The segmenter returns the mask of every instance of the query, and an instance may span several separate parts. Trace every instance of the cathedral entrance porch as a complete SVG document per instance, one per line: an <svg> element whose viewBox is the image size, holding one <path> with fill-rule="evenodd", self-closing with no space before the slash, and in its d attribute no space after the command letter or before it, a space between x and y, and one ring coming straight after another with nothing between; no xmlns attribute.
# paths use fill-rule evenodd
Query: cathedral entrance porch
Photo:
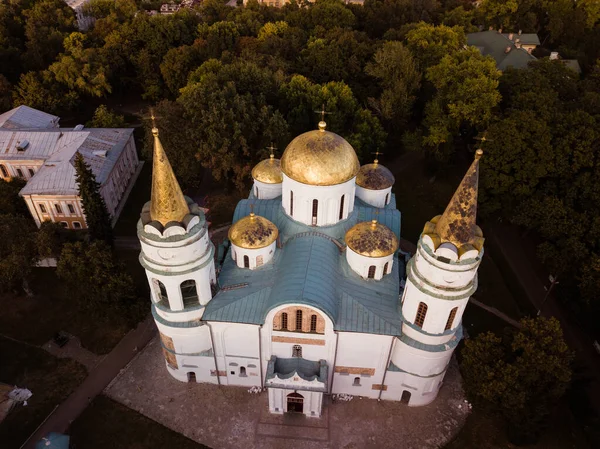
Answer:
<svg viewBox="0 0 600 449"><path fill-rule="evenodd" d="M287 411L293 413L303 413L304 398L301 394L297 393L291 393L287 395Z"/></svg>

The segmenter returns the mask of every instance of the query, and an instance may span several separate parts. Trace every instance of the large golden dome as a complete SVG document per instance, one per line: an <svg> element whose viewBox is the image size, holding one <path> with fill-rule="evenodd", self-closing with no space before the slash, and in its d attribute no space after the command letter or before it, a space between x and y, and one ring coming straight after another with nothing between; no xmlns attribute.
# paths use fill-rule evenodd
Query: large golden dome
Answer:
<svg viewBox="0 0 600 449"><path fill-rule="evenodd" d="M393 186L395 179L390 170L379 164L376 159L375 162L371 164L366 164L361 167L356 179L356 184L359 186L369 190L382 190Z"/></svg>
<svg viewBox="0 0 600 449"><path fill-rule="evenodd" d="M395 234L387 227L374 220L371 222L360 222L347 231L345 238L347 246L355 252L364 256L373 258L378 257L384 257L393 254L398 248L399 243Z"/></svg>
<svg viewBox="0 0 600 449"><path fill-rule="evenodd" d="M239 220L231 226L228 233L228 237L231 242L237 246L246 249L257 249L265 247L275 242L278 236L278 229L272 222L265 218L252 213L249 215Z"/></svg>
<svg viewBox="0 0 600 449"><path fill-rule="evenodd" d="M273 154L270 158L260 162L253 168L252 173L252 177L256 180L268 184L278 184L282 183L283 179L281 168L281 163L279 159L275 159Z"/></svg>
<svg viewBox="0 0 600 449"><path fill-rule="evenodd" d="M321 122L318 130L310 131L297 136L287 147L281 159L281 169L288 177L300 183L317 186L329 186L343 183L355 177L360 169L360 165L355 152L351 145L339 135L325 130L325 123Z"/></svg>

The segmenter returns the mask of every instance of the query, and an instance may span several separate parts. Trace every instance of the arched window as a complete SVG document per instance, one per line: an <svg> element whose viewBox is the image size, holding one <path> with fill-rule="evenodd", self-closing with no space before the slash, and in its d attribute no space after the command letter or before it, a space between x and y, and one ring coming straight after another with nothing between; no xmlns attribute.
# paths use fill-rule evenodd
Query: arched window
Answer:
<svg viewBox="0 0 600 449"><path fill-rule="evenodd" d="M294 207L293 199L294 201L293 195L293 191L290 191L290 216L293 216L293 205Z"/></svg>
<svg viewBox="0 0 600 449"><path fill-rule="evenodd" d="M239 376L242 377L247 377L246 370L247 369L243 366L241 366L240 369Z"/></svg>
<svg viewBox="0 0 600 449"><path fill-rule="evenodd" d="M386 193L385 202L384 204L387 205L389 201L389 192L387 195Z"/></svg>
<svg viewBox="0 0 600 449"><path fill-rule="evenodd" d="M158 298L157 302L160 302L164 304L162 305L168 306L168 296L166 288L164 284L160 281L156 279L154 279L155 288Z"/></svg>
<svg viewBox="0 0 600 449"><path fill-rule="evenodd" d="M236 261L236 253L234 248L232 246L231 251L233 260Z"/></svg>
<svg viewBox="0 0 600 449"><path fill-rule="evenodd" d="M386 262L384 266L383 273L383 275L387 274L387 273L389 262Z"/></svg>
<svg viewBox="0 0 600 449"><path fill-rule="evenodd" d="M259 191L257 185L255 188L255 195L258 199L259 195Z"/></svg>
<svg viewBox="0 0 600 449"><path fill-rule="evenodd" d="M340 205L339 216L339 220L342 220L343 216L344 206L345 195L342 195Z"/></svg>
<svg viewBox="0 0 600 449"><path fill-rule="evenodd" d="M3 177L9 177L8 171L4 165L0 165L0 170Z"/></svg>
<svg viewBox="0 0 600 449"><path fill-rule="evenodd" d="M375 276L376 266L373 265L369 267L368 272L368 277L369 279L373 279Z"/></svg>
<svg viewBox="0 0 600 449"><path fill-rule="evenodd" d="M458 307L454 307L450 312L449 315L445 328L445 330L448 330L452 328L453 322L455 318L457 311Z"/></svg>
<svg viewBox="0 0 600 449"><path fill-rule="evenodd" d="M314 199L312 203L312 225L315 226L317 225L318 205L318 200L316 199Z"/></svg>
<svg viewBox="0 0 600 449"><path fill-rule="evenodd" d="M297 310L296 313L296 331L302 332L302 323L303 319L302 310Z"/></svg>
<svg viewBox="0 0 600 449"><path fill-rule="evenodd" d="M246 255L245 254L243 258L244 264L244 268L249 268L249 257Z"/></svg>
<svg viewBox="0 0 600 449"><path fill-rule="evenodd" d="M353 386L361 386L360 381L360 377L355 377L353 382Z"/></svg>
<svg viewBox="0 0 600 449"><path fill-rule="evenodd" d="M198 297L196 283L194 280L187 280L182 282L180 286L181 293L184 307L188 307L193 306L198 304Z"/></svg>
<svg viewBox="0 0 600 449"><path fill-rule="evenodd" d="M421 302L418 307L417 313L415 319L415 323L418 327L422 327L426 316L428 307L425 303Z"/></svg>
<svg viewBox="0 0 600 449"><path fill-rule="evenodd" d="M288 330L288 314L284 312L281 317L281 329L284 330Z"/></svg>
<svg viewBox="0 0 600 449"><path fill-rule="evenodd" d="M292 349L292 357L302 358L302 347L299 345L294 345Z"/></svg>
<svg viewBox="0 0 600 449"><path fill-rule="evenodd" d="M312 316L311 314L310 328L310 332L317 332L317 316L313 314Z"/></svg>

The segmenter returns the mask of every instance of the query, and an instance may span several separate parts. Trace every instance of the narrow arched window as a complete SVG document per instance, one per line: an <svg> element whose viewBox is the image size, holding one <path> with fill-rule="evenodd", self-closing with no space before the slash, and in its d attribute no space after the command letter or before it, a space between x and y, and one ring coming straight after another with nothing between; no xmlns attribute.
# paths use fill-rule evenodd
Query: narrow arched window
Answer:
<svg viewBox="0 0 600 449"><path fill-rule="evenodd" d="M187 280L182 282L180 286L181 294L184 307L190 307L198 304L198 297L196 284L195 280Z"/></svg>
<svg viewBox="0 0 600 449"><path fill-rule="evenodd" d="M353 386L361 386L360 381L360 377L355 377L353 382Z"/></svg>
<svg viewBox="0 0 600 449"><path fill-rule="evenodd" d="M255 195L258 199L259 195L259 192L258 187L255 187Z"/></svg>
<svg viewBox="0 0 600 449"><path fill-rule="evenodd" d="M389 202L389 194L390 193L386 194L385 200L385 204L386 206Z"/></svg>
<svg viewBox="0 0 600 449"><path fill-rule="evenodd" d="M302 330L302 325L303 317L302 310L297 310L296 313L296 331L301 332Z"/></svg>
<svg viewBox="0 0 600 449"><path fill-rule="evenodd" d="M168 304L168 296L167 291L165 286L160 280L154 279L154 282L158 298L158 302L165 302L167 306Z"/></svg>
<svg viewBox="0 0 600 449"><path fill-rule="evenodd" d="M302 347L299 345L294 345L292 349L292 357L302 358Z"/></svg>
<svg viewBox="0 0 600 449"><path fill-rule="evenodd" d="M317 332L317 316L313 314L312 316L311 314L310 328L310 332Z"/></svg>
<svg viewBox="0 0 600 449"><path fill-rule="evenodd" d="M445 330L447 330L451 329L457 312L458 307L454 307L450 312L449 315L445 328Z"/></svg>
<svg viewBox="0 0 600 449"><path fill-rule="evenodd" d="M421 302L418 307L417 313L415 319L415 323L418 327L422 327L426 316L428 307L425 303Z"/></svg>
<svg viewBox="0 0 600 449"><path fill-rule="evenodd" d="M294 202L293 191L290 191L290 216L293 216L293 210Z"/></svg>
<svg viewBox="0 0 600 449"><path fill-rule="evenodd" d="M281 330L288 330L288 314L284 312L281 317Z"/></svg>
<svg viewBox="0 0 600 449"><path fill-rule="evenodd" d="M384 266L383 273L383 275L386 275L388 271L387 272L388 268L389 262L386 262Z"/></svg>
<svg viewBox="0 0 600 449"><path fill-rule="evenodd" d="M9 177L8 171L4 165L0 165L0 170L2 174L3 177Z"/></svg>
<svg viewBox="0 0 600 449"><path fill-rule="evenodd" d="M312 225L315 226L317 225L318 205L318 200L316 199L314 199L312 203Z"/></svg>
<svg viewBox="0 0 600 449"><path fill-rule="evenodd" d="M243 258L244 262L244 266L245 268L249 268L249 257L246 255L245 254Z"/></svg>
<svg viewBox="0 0 600 449"><path fill-rule="evenodd" d="M345 195L342 195L340 203L339 218L339 220L342 220L343 216L344 206Z"/></svg>
<svg viewBox="0 0 600 449"><path fill-rule="evenodd" d="M377 267L372 265L372 266L369 267L368 272L368 277L369 279L373 279L375 276L376 268Z"/></svg>

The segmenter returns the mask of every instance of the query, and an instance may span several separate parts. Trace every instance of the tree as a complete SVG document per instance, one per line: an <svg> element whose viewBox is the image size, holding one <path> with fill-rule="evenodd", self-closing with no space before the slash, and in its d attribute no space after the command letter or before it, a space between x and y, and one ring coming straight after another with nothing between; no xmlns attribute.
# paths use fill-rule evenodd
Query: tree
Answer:
<svg viewBox="0 0 600 449"><path fill-rule="evenodd" d="M100 186L97 182L94 174L89 166L85 161L81 153L77 153L75 158L76 180L78 187L78 194L81 199L90 238L93 240L100 240L112 245L114 238L111 223L111 218L107 210L104 200L101 195L99 190Z"/></svg>
<svg viewBox="0 0 600 449"><path fill-rule="evenodd" d="M110 247L103 241L93 241L89 243L79 242L65 244L58 260L57 269L57 274L65 283L73 294L79 297L78 303L82 309L90 313L95 317L102 318L115 317L115 310L119 315L130 319L139 316L139 305L136 300L134 284L124 265L114 258Z"/></svg>
<svg viewBox="0 0 600 449"><path fill-rule="evenodd" d="M521 328L502 339L489 332L480 335L474 339L467 339L462 354L461 368L468 396L479 404L487 406L502 416L507 423L511 440L516 443L530 442L537 437L542 423L565 392L571 380L570 363L573 357L563 338L563 332L557 319L540 317L535 319L528 318L521 320Z"/></svg>
<svg viewBox="0 0 600 449"><path fill-rule="evenodd" d="M6 181L0 178L0 215L6 215L4 214L27 216L29 215L26 203L19 195L20 190L26 185L26 180L19 178L14 178L9 181Z"/></svg>
<svg viewBox="0 0 600 449"><path fill-rule="evenodd" d="M73 91L67 90L64 86L57 82L52 72L47 70L40 72L29 72L21 75L20 79L13 92L14 106L24 105L53 114L57 114L73 108L79 103L79 97L77 93Z"/></svg>
<svg viewBox="0 0 600 449"><path fill-rule="evenodd" d="M442 58L455 54L465 46L466 42L464 31L461 27L457 26L451 28L444 25L435 26L421 21L416 27L408 32L406 38L407 45L423 71L441 62Z"/></svg>
<svg viewBox="0 0 600 449"><path fill-rule="evenodd" d="M115 113L107 108L106 105L100 105L95 111L92 120L86 124L87 127L92 128L123 128L126 124L123 116Z"/></svg>
<svg viewBox="0 0 600 449"><path fill-rule="evenodd" d="M484 19L485 23L501 28L507 29L514 23L513 18L519 7L519 3L518 0L484 0L480 5L478 13Z"/></svg>
<svg viewBox="0 0 600 449"><path fill-rule="evenodd" d="M198 40L191 46L186 45L174 48L167 52L160 66L160 70L164 81L172 94L177 95L180 89L186 85L189 74L203 62L206 58L206 41Z"/></svg>
<svg viewBox="0 0 600 449"><path fill-rule="evenodd" d="M10 109L12 105L12 87L8 80L4 76L0 74L0 111L6 111Z"/></svg>
<svg viewBox="0 0 600 449"><path fill-rule="evenodd" d="M43 221L36 235L36 245L38 249L38 254L41 259L46 258L57 258L60 254L62 247L67 240L69 231L64 229L61 224L49 221Z"/></svg>
<svg viewBox="0 0 600 449"><path fill-rule="evenodd" d="M29 217L13 215L0 215L0 233L2 237L0 240L0 291L15 289L19 284L29 297L33 294L29 287L28 283L32 268L38 258L38 254L35 243L36 227Z"/></svg>
<svg viewBox="0 0 600 449"><path fill-rule="evenodd" d="M420 88L421 75L409 50L404 47L402 43L395 41L386 42L375 54L373 62L369 63L365 69L366 73L378 79L383 90L379 99L370 98L370 105L388 124L388 128L402 127L410 117L412 106L416 98L415 93Z"/></svg>

